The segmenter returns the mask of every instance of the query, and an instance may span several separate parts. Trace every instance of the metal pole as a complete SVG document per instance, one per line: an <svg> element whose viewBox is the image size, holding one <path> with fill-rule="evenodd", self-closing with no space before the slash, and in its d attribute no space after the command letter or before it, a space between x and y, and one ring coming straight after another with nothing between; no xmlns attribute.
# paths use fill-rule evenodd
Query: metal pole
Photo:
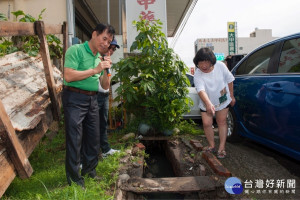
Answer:
<svg viewBox="0 0 300 200"><path fill-rule="evenodd" d="M75 13L74 4L73 0L67 0L67 12L68 28L68 39L69 41L68 46L71 46L72 44L72 38L75 37Z"/></svg>
<svg viewBox="0 0 300 200"><path fill-rule="evenodd" d="M107 0L107 23L110 24L110 0Z"/></svg>
<svg viewBox="0 0 300 200"><path fill-rule="evenodd" d="M122 0L119 0L119 34L122 35Z"/></svg>

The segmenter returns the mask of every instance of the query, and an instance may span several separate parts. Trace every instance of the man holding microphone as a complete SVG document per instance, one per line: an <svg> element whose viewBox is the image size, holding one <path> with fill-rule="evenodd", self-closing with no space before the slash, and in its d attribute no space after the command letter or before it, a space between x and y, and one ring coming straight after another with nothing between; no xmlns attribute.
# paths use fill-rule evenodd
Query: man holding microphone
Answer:
<svg viewBox="0 0 300 200"><path fill-rule="evenodd" d="M63 103L65 121L66 139L66 174L69 185L74 182L84 188L84 180L82 176L87 175L92 178L97 178L96 173L96 167L98 163L98 156L100 147L99 120L98 104L97 99L99 81L104 89L108 89L110 82L106 69L111 68L111 62L109 57L103 61L100 60L100 54L105 54L114 37L115 31L112 26L104 24L98 24L92 33L91 39L82 44L72 45L67 51L65 56L64 75L64 87L62 99ZM78 172L82 153L82 167L81 174Z"/></svg>

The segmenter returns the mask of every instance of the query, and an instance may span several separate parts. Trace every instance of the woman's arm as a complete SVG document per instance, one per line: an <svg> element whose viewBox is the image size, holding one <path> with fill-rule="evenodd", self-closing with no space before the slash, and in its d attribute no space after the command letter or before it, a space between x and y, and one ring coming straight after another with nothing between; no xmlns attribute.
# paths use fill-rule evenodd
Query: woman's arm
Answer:
<svg viewBox="0 0 300 200"><path fill-rule="evenodd" d="M215 108L214 106L209 99L207 93L205 91L201 90L198 94L199 96L206 106L206 110L208 114L210 114L214 115L215 113Z"/></svg>
<svg viewBox="0 0 300 200"><path fill-rule="evenodd" d="M230 104L233 108L234 104L235 106L236 100L234 96L233 86L233 82L229 82L231 83L228 83L229 93L230 91L230 96L232 100L231 100Z"/></svg>

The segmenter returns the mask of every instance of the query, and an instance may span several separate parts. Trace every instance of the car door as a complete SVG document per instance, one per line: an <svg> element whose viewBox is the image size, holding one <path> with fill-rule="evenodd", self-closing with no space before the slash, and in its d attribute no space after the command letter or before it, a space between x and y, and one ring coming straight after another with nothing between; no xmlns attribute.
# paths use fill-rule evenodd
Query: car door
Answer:
<svg viewBox="0 0 300 200"><path fill-rule="evenodd" d="M273 58L272 56L278 47L274 44L259 49L255 51L240 62L232 71L235 76L234 87L234 94L236 99L235 112L240 123L246 131L248 133L255 134L261 136L268 135L269 124L267 124L265 120L268 119L268 115L265 111L264 108L266 92L266 87L268 83L270 76L269 71L273 62Z"/></svg>
<svg viewBox="0 0 300 200"><path fill-rule="evenodd" d="M268 128L267 137L275 142L291 148L295 150L300 151L300 87L300 38L295 38L282 42L282 49L279 55L279 61L275 73L271 74L266 85L265 112L268 118L267 123Z"/></svg>

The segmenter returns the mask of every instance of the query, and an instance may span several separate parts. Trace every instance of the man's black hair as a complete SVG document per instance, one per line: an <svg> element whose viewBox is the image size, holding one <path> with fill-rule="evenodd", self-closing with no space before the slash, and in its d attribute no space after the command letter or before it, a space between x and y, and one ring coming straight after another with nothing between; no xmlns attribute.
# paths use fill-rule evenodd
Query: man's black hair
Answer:
<svg viewBox="0 0 300 200"><path fill-rule="evenodd" d="M202 61L207 61L211 62L212 65L215 65L216 61L216 59L215 55L211 49L206 47L199 49L193 60L194 63L196 67L198 67L198 63Z"/></svg>
<svg viewBox="0 0 300 200"><path fill-rule="evenodd" d="M99 23L94 29L93 32L96 31L98 35L103 33L103 32L107 30L107 33L111 34L114 38L115 33L115 29L113 28L114 27L108 24Z"/></svg>

